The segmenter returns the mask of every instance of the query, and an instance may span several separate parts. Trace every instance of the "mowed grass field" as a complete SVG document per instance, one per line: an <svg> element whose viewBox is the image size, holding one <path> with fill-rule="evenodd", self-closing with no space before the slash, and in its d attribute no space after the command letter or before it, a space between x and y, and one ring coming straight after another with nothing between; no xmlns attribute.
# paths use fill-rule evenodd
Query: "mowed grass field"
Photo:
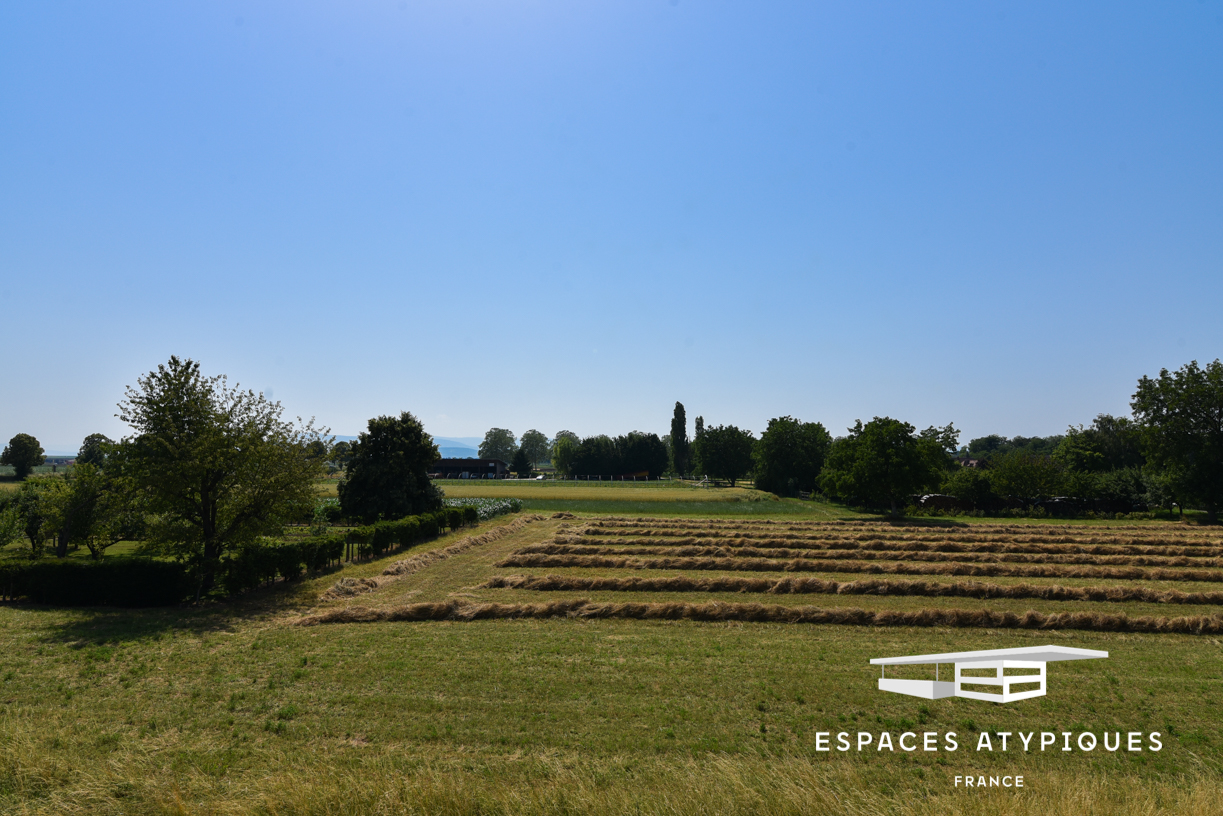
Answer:
<svg viewBox="0 0 1223 816"><path fill-rule="evenodd" d="M861 519L639 516L539 518L526 514L446 536L417 550L268 590L216 608L136 611L0 608L0 809L26 813L657 813L966 813L1221 813L1223 646L1219 635L1125 630L1125 621L1183 617L1218 621L1223 536L1215 529L1173 524L891 524ZM928 701L877 691L871 657L1047 644L1109 650L1109 660L1050 664L1048 696L1004 706L963 699ZM1162 751L1043 751L1000 750L998 732L1162 732ZM818 733L957 733L957 752L819 751ZM1024 789L965 790L955 776L1023 774ZM322 594L342 577L369 578L366 594L322 600ZM765 609L800 619L819 609L840 623L769 622ZM1029 611L1070 625L1028 629L1014 623ZM994 752L975 750L981 735L993 732ZM921 617L942 611L960 615L942 620Z"/></svg>

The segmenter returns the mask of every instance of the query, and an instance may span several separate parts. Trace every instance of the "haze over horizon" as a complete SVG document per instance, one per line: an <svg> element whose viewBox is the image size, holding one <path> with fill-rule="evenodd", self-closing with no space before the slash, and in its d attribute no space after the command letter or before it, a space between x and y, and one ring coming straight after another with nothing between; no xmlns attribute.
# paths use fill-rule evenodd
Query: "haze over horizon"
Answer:
<svg viewBox="0 0 1223 816"><path fill-rule="evenodd" d="M666 433L675 400L710 424L732 423L759 433L772 417L789 414L841 433L856 420L889 415L923 427L954 422L962 437L1058 434L1103 412L1125 414L1138 377L1223 356L1223 228L1223 4L750 4L656 0L613 3L508 2L127 2L101 7L52 1L7 3L0 11L0 298L14 344L1 361L0 444L19 432L34 434L48 451L74 452L88 433L125 434L114 414L125 387L175 353L283 402L289 415L314 416L336 434L357 435L371 416L412 411L435 437L480 437L490 427L617 434L636 429Z"/></svg>

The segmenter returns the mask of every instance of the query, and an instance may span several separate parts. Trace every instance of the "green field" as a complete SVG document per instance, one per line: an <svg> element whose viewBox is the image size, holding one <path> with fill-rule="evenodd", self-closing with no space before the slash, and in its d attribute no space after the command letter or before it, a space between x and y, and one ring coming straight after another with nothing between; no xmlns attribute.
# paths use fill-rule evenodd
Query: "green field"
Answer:
<svg viewBox="0 0 1223 816"><path fill-rule="evenodd" d="M793 547L828 533L842 545L910 563L884 548L961 541L962 558L999 541L1020 553L1036 538L1148 541L1099 547L1198 547L1206 562L1223 538L1209 528L1166 523L1124 524L881 525L834 507L805 503L806 515L776 513L772 526L757 516L645 514L632 499L616 517L654 516L643 522L549 517L404 576L380 576L391 562L508 524L504 518L392 557L251 594L230 604L170 610L57 610L8 605L0 608L0 810L25 813L455 813L740 814L875 813L1223 813L1218 709L1223 703L1223 646L1218 635L956 626L861 626L599 616L614 608L625 614L667 608L859 608L875 612L947 610L1217 617L1217 604L851 594L780 594L763 591L538 591L497 585L496 578L717 578L974 581L1001 586L1133 586L1187 593L1223 590L1223 583L1189 580L858 575L837 571L796 573L779 560L775 571L641 567L658 552L718 544L726 552L779 537ZM872 656L1045 644L1109 650L1108 661L1051 664L1048 696L1005 706L963 699L927 701L876 691ZM977 752L982 732L1160 731L1165 748L1158 752ZM956 731L960 746L956 752L818 751L818 733ZM565 550L642 553L633 567L507 565L517 558ZM432 602L458 611L447 620L301 624L305 621L402 614ZM1025 789L966 790L953 780L967 774L1024 774ZM343 576L380 578L377 590L326 602L319 596ZM570 605L570 615L540 617L547 604Z"/></svg>

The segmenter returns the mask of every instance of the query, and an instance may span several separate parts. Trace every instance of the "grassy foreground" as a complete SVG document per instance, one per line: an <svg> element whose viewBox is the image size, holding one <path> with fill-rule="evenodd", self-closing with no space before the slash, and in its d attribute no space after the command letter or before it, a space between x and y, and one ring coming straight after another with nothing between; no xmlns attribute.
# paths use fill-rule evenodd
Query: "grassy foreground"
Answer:
<svg viewBox="0 0 1223 816"><path fill-rule="evenodd" d="M356 605L375 606L444 599L519 602L543 593L480 588L507 553L552 537L562 521L548 520L387 583L370 594L325 603L318 598L338 577L378 576L393 558L256 594L222 608L139 611L0 608L0 811L21 813L530 814L885 814L1078 814L1223 813L1217 710L1223 702L1223 645L1215 638L1175 635L571 619L494 620L299 626L303 614ZM1038 644L1050 642L1111 651L1106 663L1052 664L1049 696L1006 706L960 699L929 701L877 692L871 656ZM1161 731L1165 748L1159 752L976 752L977 740L990 731ZM956 752L817 751L818 732L957 732ZM969 774L1025 776L1025 789L964 790L954 779ZM829 597L818 604L929 605L932 599ZM727 600L798 603L804 599L735 595ZM446 536L421 550L446 548L467 533ZM958 607L994 603L956 599Z"/></svg>

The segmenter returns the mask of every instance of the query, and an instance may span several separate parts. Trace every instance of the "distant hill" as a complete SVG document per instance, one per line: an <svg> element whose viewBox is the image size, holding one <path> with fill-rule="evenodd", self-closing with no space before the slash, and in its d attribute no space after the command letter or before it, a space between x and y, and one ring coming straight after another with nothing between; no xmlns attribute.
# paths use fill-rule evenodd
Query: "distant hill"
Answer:
<svg viewBox="0 0 1223 816"><path fill-rule="evenodd" d="M433 436L434 443L439 446L468 448L477 449L483 441L483 437L468 437L446 438Z"/></svg>
<svg viewBox="0 0 1223 816"><path fill-rule="evenodd" d="M440 455L444 458L478 458L478 448L484 437L467 437L453 438L433 437L434 443L438 446ZM335 442L345 441L352 442L358 440L356 436L335 435Z"/></svg>

